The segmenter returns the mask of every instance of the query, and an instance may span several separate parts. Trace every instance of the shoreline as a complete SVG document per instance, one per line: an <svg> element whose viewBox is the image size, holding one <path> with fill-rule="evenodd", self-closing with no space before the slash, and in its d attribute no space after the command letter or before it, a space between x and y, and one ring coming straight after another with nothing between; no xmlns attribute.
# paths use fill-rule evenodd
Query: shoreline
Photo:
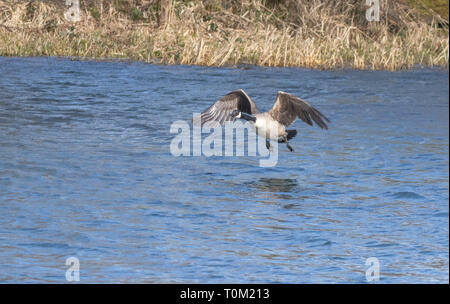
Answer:
<svg viewBox="0 0 450 304"><path fill-rule="evenodd" d="M200 66L235 67L241 65L272 67L292 67L323 70L385 70L389 71L413 69L419 67L448 69L449 60L448 27L440 16L433 16L432 22L421 19L413 8L384 0L391 8L393 17L388 16L376 23L366 21L364 15L366 7L353 7L330 0L321 0L321 5L314 7L285 0L293 5L292 11L283 6L266 7L267 2L255 0L248 4L235 7L209 7L202 2L169 1L166 8L151 6L165 1L146 1L154 4L137 6L127 0L122 1L119 8L110 2L98 0L81 1L80 11L81 15L80 21L73 23L64 18L65 6L55 0L37 2L0 0L0 56L17 57L50 56L72 58L79 60L114 60L137 61L165 65L180 64ZM311 12L309 17L297 17L295 9ZM405 12L416 18L399 19L397 15Z"/></svg>
<svg viewBox="0 0 450 304"><path fill-rule="evenodd" d="M87 62L124 63L137 63L160 66L180 66L193 67L216 68L241 69L250 69L254 68L271 69L297 69L315 71L328 71L332 72L349 71L374 72L388 72L393 73L398 72L417 71L424 70L448 72L450 67L446 66L438 66L414 65L408 68L392 70L384 69L386 70L380 69L375 70L371 69L357 69L351 66L334 68L321 68L297 66L265 66L253 64L240 63L236 65L232 65L212 66L196 64L168 63L158 61L150 62L125 58L95 58L71 56L53 56L49 55L33 56L6 56L0 55L0 58L31 59L49 59L73 61Z"/></svg>

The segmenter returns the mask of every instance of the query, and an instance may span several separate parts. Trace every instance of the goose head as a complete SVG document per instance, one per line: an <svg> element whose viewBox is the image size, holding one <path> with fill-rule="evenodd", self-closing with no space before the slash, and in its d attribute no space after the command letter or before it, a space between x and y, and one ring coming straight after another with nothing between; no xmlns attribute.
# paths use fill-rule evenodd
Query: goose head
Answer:
<svg viewBox="0 0 450 304"><path fill-rule="evenodd" d="M241 111L236 109L237 110L235 110L229 115L233 118L241 118L242 116L242 115Z"/></svg>

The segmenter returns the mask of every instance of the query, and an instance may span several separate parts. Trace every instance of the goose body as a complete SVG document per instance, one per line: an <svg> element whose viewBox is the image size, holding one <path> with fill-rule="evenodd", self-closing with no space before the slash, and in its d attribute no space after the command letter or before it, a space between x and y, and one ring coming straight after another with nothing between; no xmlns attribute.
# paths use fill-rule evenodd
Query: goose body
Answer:
<svg viewBox="0 0 450 304"><path fill-rule="evenodd" d="M289 150L293 151L288 141L297 135L297 130L287 130L286 127L292 124L298 118L312 126L313 122L323 129L328 129L326 122L330 122L324 115L307 102L291 94L279 90L276 100L272 109L266 112L260 113L255 104L243 89L231 92L224 96L199 115L201 125L210 122L215 122L222 125L227 121L233 121L236 119L243 119L249 121L254 128L257 135L266 139L266 145L269 150L270 146L269 140L276 140L280 143L285 143Z"/></svg>
<svg viewBox="0 0 450 304"><path fill-rule="evenodd" d="M267 139L278 140L286 136L287 135L286 128L282 124L275 120L266 112L259 114L255 114L256 121L252 124L255 128L255 132L260 136Z"/></svg>

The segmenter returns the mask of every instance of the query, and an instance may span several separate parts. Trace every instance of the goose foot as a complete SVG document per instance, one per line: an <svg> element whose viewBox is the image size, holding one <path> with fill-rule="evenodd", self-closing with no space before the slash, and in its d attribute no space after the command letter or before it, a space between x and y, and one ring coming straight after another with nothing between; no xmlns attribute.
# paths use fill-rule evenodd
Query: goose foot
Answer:
<svg viewBox="0 0 450 304"><path fill-rule="evenodd" d="M266 141L266 147L271 153L273 149L272 148L270 144L270 142L267 138Z"/></svg>
<svg viewBox="0 0 450 304"><path fill-rule="evenodd" d="M287 140L286 139L286 144L287 148L291 151L289 152L294 152L294 150L289 144Z"/></svg>

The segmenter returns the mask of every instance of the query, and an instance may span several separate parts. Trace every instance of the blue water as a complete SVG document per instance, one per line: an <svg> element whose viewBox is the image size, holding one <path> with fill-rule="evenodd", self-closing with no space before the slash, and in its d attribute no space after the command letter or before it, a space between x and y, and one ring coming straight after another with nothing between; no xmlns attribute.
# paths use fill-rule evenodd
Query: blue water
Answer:
<svg viewBox="0 0 450 304"><path fill-rule="evenodd" d="M243 68L217 68L149 65L145 63L77 61L53 58L0 58L0 282L14 283L33 282L66 283L66 259L73 256L80 260L80 283L188 283L366 283L366 258L377 257L380 267L380 283L449 283L449 70L423 69L397 72L371 71L316 71L300 69L247 67ZM278 90L290 92L308 100L332 120L328 132L297 121L293 125L300 133L291 142L293 154L280 144L278 165L272 168L259 168L258 157L174 157L168 148L174 135L169 133L171 123L177 120L187 120L225 94L242 87L264 111L271 108Z"/></svg>

